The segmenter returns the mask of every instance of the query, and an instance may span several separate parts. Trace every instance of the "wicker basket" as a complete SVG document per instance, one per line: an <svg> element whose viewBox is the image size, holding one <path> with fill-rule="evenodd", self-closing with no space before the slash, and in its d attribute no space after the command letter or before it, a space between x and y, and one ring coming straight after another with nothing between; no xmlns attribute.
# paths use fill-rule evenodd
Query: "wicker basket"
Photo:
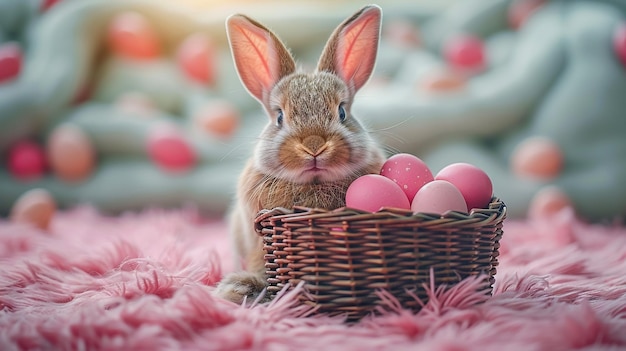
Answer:
<svg viewBox="0 0 626 351"><path fill-rule="evenodd" d="M301 296L302 302L317 306L317 311L333 315L344 314L352 321L374 311L381 302L377 290L384 289L394 295L405 308L417 310L422 306L415 296L425 303L428 299L423 284L429 282L433 270L435 285L452 285L469 276L484 274L486 292L491 293L499 255L499 241L502 235L502 225L506 215L506 207L498 198L493 198L487 209L474 210L470 213L449 212L443 216L419 213L396 209L386 209L373 213L345 208L330 211L297 207L293 209L276 208L262 211L256 219L256 231L263 237L269 295L275 295L287 285L293 287L303 280L309 293Z"/></svg>

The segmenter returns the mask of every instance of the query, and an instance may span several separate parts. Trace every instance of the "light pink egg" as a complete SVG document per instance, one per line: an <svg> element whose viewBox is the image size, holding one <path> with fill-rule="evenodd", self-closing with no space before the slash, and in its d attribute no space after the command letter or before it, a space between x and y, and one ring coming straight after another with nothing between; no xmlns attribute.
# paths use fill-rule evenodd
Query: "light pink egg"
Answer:
<svg viewBox="0 0 626 351"><path fill-rule="evenodd" d="M11 210L10 218L12 222L21 223L27 223L33 225L42 229L47 230L54 215L57 207L55 202L49 192L44 189L35 188L28 191L21 195L16 201Z"/></svg>
<svg viewBox="0 0 626 351"><path fill-rule="evenodd" d="M424 161L413 155L404 153L400 153L390 157L383 165L381 169L381 175L390 179L398 185L407 196L407 200L411 201L419 189L427 183L434 179L432 173Z"/></svg>
<svg viewBox="0 0 626 351"><path fill-rule="evenodd" d="M96 151L90 139L83 130L76 126L69 124L64 124L53 130L48 139L47 144L47 155L50 166L55 175L63 180L71 182L82 181L88 178L93 172L96 166Z"/></svg>
<svg viewBox="0 0 626 351"><path fill-rule="evenodd" d="M454 163L443 168L435 177L436 180L445 180L451 183L457 187L465 199L468 209L479 208L485 208L489 203L491 199L493 191L492 183L488 175L480 168L467 163Z"/></svg>
<svg viewBox="0 0 626 351"><path fill-rule="evenodd" d="M416 194L411 204L411 210L416 213L430 213L443 214L449 211L454 211L467 212L467 206L464 198L459 189L449 182L442 180L435 180L423 186Z"/></svg>
<svg viewBox="0 0 626 351"><path fill-rule="evenodd" d="M380 175L373 174L369 174L357 178L348 188L346 194L346 206L353 208L371 212L375 212L379 210L383 207L389 207L405 209L410 209L410 204L404 192L398 185L388 178Z"/></svg>

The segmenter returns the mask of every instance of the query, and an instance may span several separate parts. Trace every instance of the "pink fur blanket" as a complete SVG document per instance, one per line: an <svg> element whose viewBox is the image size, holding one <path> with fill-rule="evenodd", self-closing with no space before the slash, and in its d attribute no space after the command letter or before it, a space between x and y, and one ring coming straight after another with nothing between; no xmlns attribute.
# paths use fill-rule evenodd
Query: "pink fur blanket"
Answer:
<svg viewBox="0 0 626 351"><path fill-rule="evenodd" d="M0 222L0 350L178 350L384 350L593 350L626 349L626 228L618 225L592 225L576 220L570 212L561 212L555 217L516 222L506 222L499 270L493 296L487 297L473 291L477 281L467 280L447 292L432 288L430 302L417 314L398 307L385 315L366 318L356 325L347 325L338 317L308 316L308 310L295 299L296 291L268 304L246 308L212 297L212 291L224 272L233 268L224 221L203 219L193 210L151 210L114 217L103 216L86 207L60 213L55 217L49 234L23 225Z"/></svg>

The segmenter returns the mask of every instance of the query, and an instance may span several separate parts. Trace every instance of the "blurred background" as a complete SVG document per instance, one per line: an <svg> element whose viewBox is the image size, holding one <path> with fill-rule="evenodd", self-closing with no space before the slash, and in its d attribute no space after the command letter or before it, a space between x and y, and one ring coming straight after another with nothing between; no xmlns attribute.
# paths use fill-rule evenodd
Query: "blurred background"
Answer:
<svg viewBox="0 0 626 351"><path fill-rule="evenodd" d="M0 215L15 218L45 216L56 209L88 204L108 214L151 207L196 206L209 215L221 215L228 209L242 164L251 153L256 137L267 120L257 102L247 94L235 73L223 26L228 14L245 13L273 29L292 51L303 68L311 69L334 27L370 1L77 0L0 0ZM353 112L392 153L408 152L425 159L434 172L453 162L468 162L483 168L493 180L495 194L508 204L510 217L519 218L571 208L582 217L595 221L611 220L626 214L626 25L626 2L618 0L559 1L537 0L392 0L379 3L383 10L382 35L375 75L357 95Z"/></svg>

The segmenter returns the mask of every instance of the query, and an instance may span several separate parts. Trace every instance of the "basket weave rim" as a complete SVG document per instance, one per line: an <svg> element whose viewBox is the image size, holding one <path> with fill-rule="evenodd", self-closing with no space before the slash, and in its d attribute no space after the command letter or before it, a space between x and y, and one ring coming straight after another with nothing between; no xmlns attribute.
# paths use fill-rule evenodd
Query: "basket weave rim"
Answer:
<svg viewBox="0 0 626 351"><path fill-rule="evenodd" d="M278 207L271 209L265 209L260 211L255 219L255 226L259 229L260 223L270 218L286 223L307 220L331 219L335 221L359 221L363 222L370 221L374 224L387 220L399 221L426 222L430 224L435 224L441 227L446 225L455 226L475 223L480 222L493 222L506 217L506 206L498 197L493 197L488 208L472 209L469 213L456 211L448 211L442 214L428 213L421 212L417 213L405 209L386 207L374 212L370 212L348 207L343 207L331 210L298 206L291 208ZM257 230L261 236L262 234Z"/></svg>

